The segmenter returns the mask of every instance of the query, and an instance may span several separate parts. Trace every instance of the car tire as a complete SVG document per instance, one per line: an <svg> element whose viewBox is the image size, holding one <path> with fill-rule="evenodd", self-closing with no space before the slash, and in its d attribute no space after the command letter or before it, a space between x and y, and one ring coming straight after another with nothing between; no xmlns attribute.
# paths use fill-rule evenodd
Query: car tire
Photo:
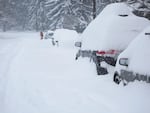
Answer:
<svg viewBox="0 0 150 113"><path fill-rule="evenodd" d="M104 75L108 74L108 73L107 69L99 66L96 67L97 71L97 75Z"/></svg>
<svg viewBox="0 0 150 113"><path fill-rule="evenodd" d="M117 84L119 84L121 81L121 79L119 75L117 74L119 73L115 73L114 76L113 81Z"/></svg>

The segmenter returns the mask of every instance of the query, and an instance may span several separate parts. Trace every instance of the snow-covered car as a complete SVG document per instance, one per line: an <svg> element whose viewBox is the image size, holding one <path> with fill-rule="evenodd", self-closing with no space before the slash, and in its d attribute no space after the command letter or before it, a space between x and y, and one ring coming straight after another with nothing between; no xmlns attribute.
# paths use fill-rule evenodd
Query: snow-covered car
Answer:
<svg viewBox="0 0 150 113"><path fill-rule="evenodd" d="M44 38L45 39L52 39L54 34L54 31L49 30L45 33Z"/></svg>
<svg viewBox="0 0 150 113"><path fill-rule="evenodd" d="M82 46L81 48L76 55L76 59L81 56L87 57L91 57L95 63L97 68L97 74L100 75L106 74L108 73L106 68L101 66L101 62L105 62L110 65L115 66L118 55L120 54L139 33L148 26L150 25L150 21L142 17L135 16L132 12L130 8L124 3L116 3L106 6L106 7L97 17L97 18L90 23L81 36L83 40L82 42Z"/></svg>
<svg viewBox="0 0 150 113"><path fill-rule="evenodd" d="M144 81L148 83L150 83L150 50L149 52L150 46L150 27L148 27L140 34L134 39L124 52L123 52L119 55L115 69L114 75L114 79L113 79L118 85L122 80L125 86L128 82L136 81L134 80Z"/></svg>
<svg viewBox="0 0 150 113"><path fill-rule="evenodd" d="M74 47L76 46L74 46L76 41L79 37L79 35L76 31L67 29L56 29L53 36L55 41L57 41L59 45L59 46L66 47L72 47L70 48Z"/></svg>

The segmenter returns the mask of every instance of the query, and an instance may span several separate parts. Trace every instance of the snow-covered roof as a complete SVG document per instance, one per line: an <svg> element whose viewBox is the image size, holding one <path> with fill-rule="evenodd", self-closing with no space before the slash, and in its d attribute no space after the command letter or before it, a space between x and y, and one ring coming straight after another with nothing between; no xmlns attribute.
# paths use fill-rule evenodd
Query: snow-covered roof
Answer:
<svg viewBox="0 0 150 113"><path fill-rule="evenodd" d="M150 21L144 18L133 15L130 9L126 4L122 3L115 3L109 5L99 14L95 20L93 20L85 30L81 36L83 38L83 42L82 49L98 50L102 50L117 49L121 50L125 49L130 42L146 27L150 25Z"/></svg>
<svg viewBox="0 0 150 113"><path fill-rule="evenodd" d="M128 69L132 71L137 72L140 74L146 74L150 75L150 50L149 52L150 47L150 27L147 28L141 33L132 41L124 52L120 54L118 59L121 58L129 58L129 64ZM149 33L148 35L145 35L145 33ZM118 66L118 64L116 68L120 68Z"/></svg>

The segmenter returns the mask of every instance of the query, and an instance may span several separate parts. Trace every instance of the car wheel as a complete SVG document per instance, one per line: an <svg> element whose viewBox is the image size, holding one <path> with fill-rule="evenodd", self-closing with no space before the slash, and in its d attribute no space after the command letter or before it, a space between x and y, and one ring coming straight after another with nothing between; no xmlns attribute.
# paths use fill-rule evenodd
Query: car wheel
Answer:
<svg viewBox="0 0 150 113"><path fill-rule="evenodd" d="M114 77L113 81L117 84L119 84L121 81L121 79L119 75L117 74L119 73L115 73L114 76Z"/></svg>
<svg viewBox="0 0 150 113"><path fill-rule="evenodd" d="M97 68L97 75L104 75L108 74L108 73L107 69L99 66L95 67Z"/></svg>

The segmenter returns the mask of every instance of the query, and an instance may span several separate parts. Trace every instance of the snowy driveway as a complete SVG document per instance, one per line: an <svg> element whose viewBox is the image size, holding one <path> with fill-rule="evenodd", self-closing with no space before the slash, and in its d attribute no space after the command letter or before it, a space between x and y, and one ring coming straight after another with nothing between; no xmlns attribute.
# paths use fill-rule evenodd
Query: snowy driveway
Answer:
<svg viewBox="0 0 150 113"><path fill-rule="evenodd" d="M116 85L112 81L112 75L104 76L96 76L95 65L91 63L89 63L87 59L79 59L79 61L75 61L75 57L76 49L63 47L52 47L52 46L49 40L39 40L39 35L30 33L30 35L24 34L19 36L17 35L15 39L8 39L4 43L0 38L0 52L1 62L0 67L1 87L0 85L1 91L0 98L1 100L0 105L0 113L121 113L148 113L149 109L150 101L150 90L149 92L150 86L145 84L132 84L126 87ZM5 63L2 62L5 61Z"/></svg>

